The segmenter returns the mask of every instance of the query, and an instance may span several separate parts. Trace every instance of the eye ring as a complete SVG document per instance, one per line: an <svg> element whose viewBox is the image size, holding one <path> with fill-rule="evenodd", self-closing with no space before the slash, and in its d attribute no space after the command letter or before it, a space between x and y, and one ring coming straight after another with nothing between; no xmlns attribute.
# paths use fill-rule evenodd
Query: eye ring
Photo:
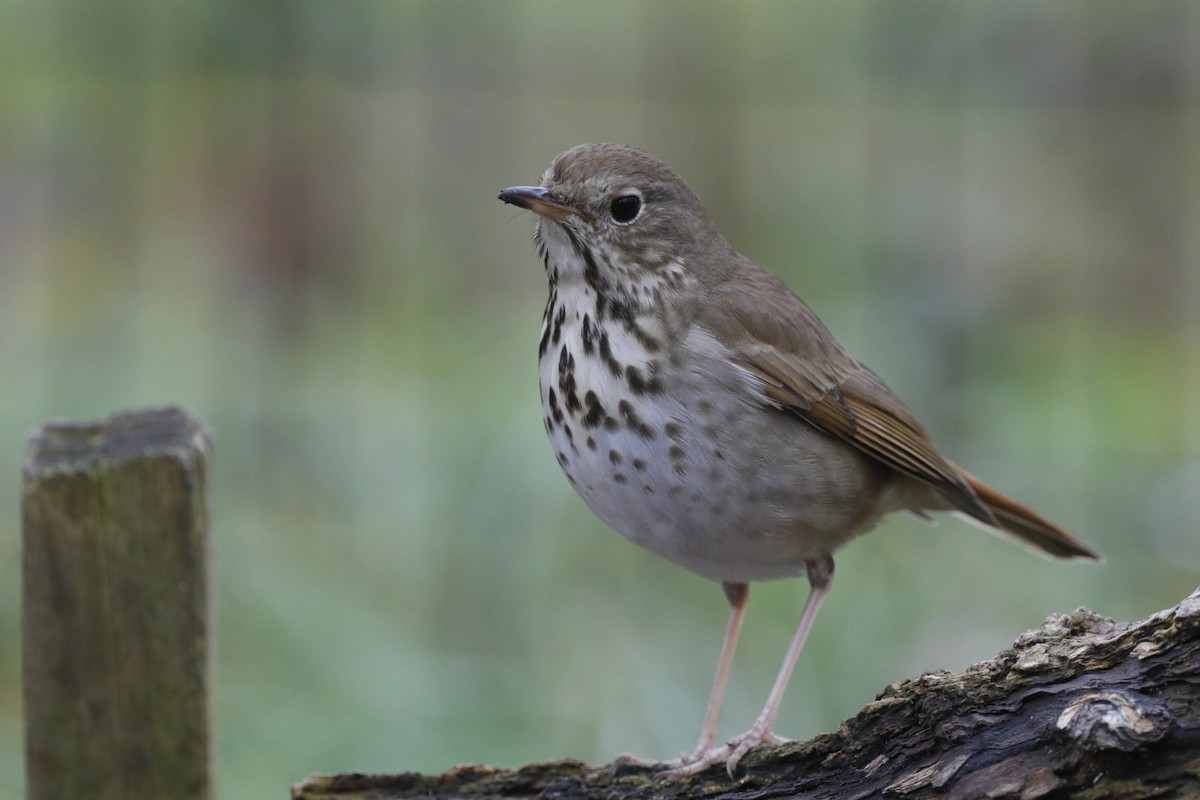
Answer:
<svg viewBox="0 0 1200 800"><path fill-rule="evenodd" d="M628 225L635 221L640 215L644 207L641 195L635 191L627 191L614 198L609 205L609 214L614 222L621 225Z"/></svg>

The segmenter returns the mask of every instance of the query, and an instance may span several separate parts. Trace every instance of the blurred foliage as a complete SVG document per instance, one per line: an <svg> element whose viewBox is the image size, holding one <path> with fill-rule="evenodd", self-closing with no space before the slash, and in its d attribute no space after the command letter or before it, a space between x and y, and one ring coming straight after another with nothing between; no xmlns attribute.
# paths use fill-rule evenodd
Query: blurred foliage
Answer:
<svg viewBox="0 0 1200 800"><path fill-rule="evenodd" d="M277 797L310 771L439 769L464 760L510 765L564 755L604 761L623 750L664 758L691 747L701 721L726 609L720 591L605 532L562 479L541 433L534 351L545 290L524 216L495 202L498 188L536 180L555 153L581 141L618 140L649 148L687 175L732 243L792 282L847 344L903 395L957 460L1079 532L1109 558L1103 567L1049 564L949 520L935 530L898 518L841 555L838 580L787 698L779 729L805 737L833 727L893 680L986 657L1047 614L1084 605L1133 619L1179 600L1200 577L1200 6L1193 0L1113 3L838 0L804 3L307 2L101 3L3 0L0 10L0 459L3 465L0 618L0 797L22 796L19 667L19 472L25 438L40 421L170 401L188 406L214 427L218 773L224 797ZM758 713L807 588L798 580L756 588L721 730L734 734Z"/></svg>

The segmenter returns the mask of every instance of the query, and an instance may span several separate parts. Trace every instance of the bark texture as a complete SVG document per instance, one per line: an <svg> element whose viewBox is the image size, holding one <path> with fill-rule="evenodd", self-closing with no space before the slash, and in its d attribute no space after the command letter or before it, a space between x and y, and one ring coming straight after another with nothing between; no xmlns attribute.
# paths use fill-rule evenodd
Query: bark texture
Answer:
<svg viewBox="0 0 1200 800"><path fill-rule="evenodd" d="M609 765L594 767L573 760L535 764L513 770L479 766L460 766L440 775L316 775L293 787L293 800L396 800L400 798L606 798L722 798L726 800L890 798L1054 800L1058 798L1115 799L1200 797L1200 593L1199 589L1178 605L1135 623L1118 623L1085 609L1049 617L1040 628L1021 635L1011 648L960 673L938 672L893 684L835 732L802 742L756 748L743 762L735 781L718 766L683 782L656 781L654 768Z"/></svg>

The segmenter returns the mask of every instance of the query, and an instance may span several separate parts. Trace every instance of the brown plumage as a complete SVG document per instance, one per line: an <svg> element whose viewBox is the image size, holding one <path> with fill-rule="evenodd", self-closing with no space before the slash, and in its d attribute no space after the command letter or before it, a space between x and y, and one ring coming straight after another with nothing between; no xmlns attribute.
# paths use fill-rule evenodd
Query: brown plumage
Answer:
<svg viewBox="0 0 1200 800"><path fill-rule="evenodd" d="M783 282L737 252L718 232L695 193L670 166L635 148L606 144L575 147L557 156L540 185L506 189L499 198L537 213L535 237L550 287L538 350L545 427L566 476L594 512L626 538L702 576L722 583L732 608L700 743L668 773L681 778L723 761L730 773L751 746L779 740L771 729L787 682L832 579L834 551L894 511L953 511L1049 556L1094 559L1098 556L1070 533L969 475L943 455L911 412L874 373L845 351L812 310ZM746 602L748 582L806 574L813 589L764 710L748 732L714 748L715 724Z"/></svg>
<svg viewBox="0 0 1200 800"><path fill-rule="evenodd" d="M696 321L713 332L718 340L730 349L734 362L762 380L769 401L866 453L880 463L930 486L952 507L992 529L1046 555L1061 558L1098 559L1097 554L1064 529L975 478L945 457L913 414L876 374L846 352L814 313L788 286L753 263L746 260L735 277L722 282L709 297Z"/></svg>

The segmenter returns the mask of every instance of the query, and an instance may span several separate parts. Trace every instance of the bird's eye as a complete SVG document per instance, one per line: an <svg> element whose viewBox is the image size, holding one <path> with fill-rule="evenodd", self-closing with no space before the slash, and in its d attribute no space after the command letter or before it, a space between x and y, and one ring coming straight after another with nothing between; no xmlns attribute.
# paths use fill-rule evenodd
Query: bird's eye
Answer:
<svg viewBox="0 0 1200 800"><path fill-rule="evenodd" d="M642 200L637 194L621 195L610 202L610 213L614 221L620 224L627 224L633 221L639 214L642 208Z"/></svg>

